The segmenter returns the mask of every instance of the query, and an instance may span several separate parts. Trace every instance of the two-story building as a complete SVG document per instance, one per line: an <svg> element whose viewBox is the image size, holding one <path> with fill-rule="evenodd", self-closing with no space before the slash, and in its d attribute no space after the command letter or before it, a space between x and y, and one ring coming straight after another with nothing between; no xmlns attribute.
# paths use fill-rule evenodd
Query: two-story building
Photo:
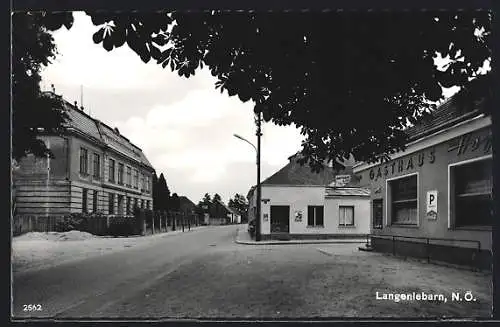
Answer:
<svg viewBox="0 0 500 327"><path fill-rule="evenodd" d="M18 215L51 216L65 215L73 213L102 213L106 215L132 215L134 207L153 209L152 188L152 176L154 169L140 148L132 143L115 128L111 127L87 114L75 104L64 101L69 118L64 136L47 135L40 131L40 137L52 151L55 158L39 158L29 155L21 160L13 178L16 191L16 209ZM51 92L51 96L58 96Z"/></svg>

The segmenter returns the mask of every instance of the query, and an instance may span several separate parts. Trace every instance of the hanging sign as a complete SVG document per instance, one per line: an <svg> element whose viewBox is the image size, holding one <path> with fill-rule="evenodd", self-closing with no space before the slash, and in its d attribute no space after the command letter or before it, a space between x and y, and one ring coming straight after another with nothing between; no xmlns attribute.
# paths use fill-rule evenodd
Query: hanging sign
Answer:
<svg viewBox="0 0 500 327"><path fill-rule="evenodd" d="M438 194L437 190L427 191L427 207L426 214L429 219L437 219L437 208Z"/></svg>

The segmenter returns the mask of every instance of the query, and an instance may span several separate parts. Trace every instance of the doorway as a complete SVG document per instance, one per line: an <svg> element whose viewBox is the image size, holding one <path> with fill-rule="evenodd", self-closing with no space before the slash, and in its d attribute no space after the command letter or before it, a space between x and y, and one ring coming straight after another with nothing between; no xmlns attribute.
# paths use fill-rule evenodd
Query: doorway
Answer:
<svg viewBox="0 0 500 327"><path fill-rule="evenodd" d="M270 221L271 233L284 233L288 234L290 225L290 206L271 206Z"/></svg>

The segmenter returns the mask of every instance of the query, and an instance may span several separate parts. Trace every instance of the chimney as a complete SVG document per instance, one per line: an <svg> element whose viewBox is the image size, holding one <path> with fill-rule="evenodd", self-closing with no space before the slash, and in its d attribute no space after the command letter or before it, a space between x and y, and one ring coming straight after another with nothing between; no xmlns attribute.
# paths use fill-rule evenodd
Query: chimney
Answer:
<svg viewBox="0 0 500 327"><path fill-rule="evenodd" d="M51 84L51 88L53 93L55 94L55 88L54 84Z"/></svg>

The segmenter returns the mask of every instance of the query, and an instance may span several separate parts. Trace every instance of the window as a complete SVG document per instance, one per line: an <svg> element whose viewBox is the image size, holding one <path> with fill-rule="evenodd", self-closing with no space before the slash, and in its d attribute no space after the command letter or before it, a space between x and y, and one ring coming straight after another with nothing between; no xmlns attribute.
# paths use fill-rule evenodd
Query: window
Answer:
<svg viewBox="0 0 500 327"><path fill-rule="evenodd" d="M145 188L144 187L145 180L144 175L145 174L141 173L141 179L140 183L141 187L141 192L143 192Z"/></svg>
<svg viewBox="0 0 500 327"><path fill-rule="evenodd" d="M144 199L142 199L141 202L141 208L144 208Z"/></svg>
<svg viewBox="0 0 500 327"><path fill-rule="evenodd" d="M492 158L486 159L452 167L451 182L454 190L450 190L453 196L455 220L455 227L482 226L492 226L493 221L492 208L493 203L492 198Z"/></svg>
<svg viewBox="0 0 500 327"><path fill-rule="evenodd" d="M93 158L93 176L95 179L99 179L100 177L100 155L96 153L94 153Z"/></svg>
<svg viewBox="0 0 500 327"><path fill-rule="evenodd" d="M124 166L124 164L123 163L119 163L118 166L118 184L123 185Z"/></svg>
<svg viewBox="0 0 500 327"><path fill-rule="evenodd" d="M85 175L88 174L88 153L87 149L83 148L81 148L80 151L80 173Z"/></svg>
<svg viewBox="0 0 500 327"><path fill-rule="evenodd" d="M339 226L354 226L354 206L339 206Z"/></svg>
<svg viewBox="0 0 500 327"><path fill-rule="evenodd" d="M123 215L124 211L123 210L123 195L118 195L117 199L118 201L118 213L119 215Z"/></svg>
<svg viewBox="0 0 500 327"><path fill-rule="evenodd" d="M150 190L149 177L150 176L146 176L146 191L148 194Z"/></svg>
<svg viewBox="0 0 500 327"><path fill-rule="evenodd" d="M127 167L127 176L126 183L128 187L131 187L132 185L131 171L131 167Z"/></svg>
<svg viewBox="0 0 500 327"><path fill-rule="evenodd" d="M114 183L115 181L115 160L111 159L109 159L109 181Z"/></svg>
<svg viewBox="0 0 500 327"><path fill-rule="evenodd" d="M88 212L87 207L88 194L88 190L84 188L83 190L82 188L82 211L83 213L87 213Z"/></svg>
<svg viewBox="0 0 500 327"><path fill-rule="evenodd" d="M417 208L418 193L417 186L417 175L413 175L401 178L394 180L388 182L391 200L391 215L392 219L390 223L400 225L417 225L417 219L418 215Z"/></svg>
<svg viewBox="0 0 500 327"><path fill-rule="evenodd" d="M93 194L93 211L95 214L98 210L98 191L94 191Z"/></svg>
<svg viewBox="0 0 500 327"><path fill-rule="evenodd" d="M136 169L134 169L134 188L138 189L138 170Z"/></svg>
<svg viewBox="0 0 500 327"><path fill-rule="evenodd" d="M373 202L373 228L376 229L382 229L383 227L383 200L381 199L374 199Z"/></svg>
<svg viewBox="0 0 500 327"><path fill-rule="evenodd" d="M148 209L152 209L150 207L150 200L147 200L146 204L146 208Z"/></svg>
<svg viewBox="0 0 500 327"><path fill-rule="evenodd" d="M108 202L109 210L109 214L114 214L114 195L113 193L109 193L109 204Z"/></svg>
<svg viewBox="0 0 500 327"><path fill-rule="evenodd" d="M308 206L308 226L322 226L324 225L323 220L323 206Z"/></svg>
<svg viewBox="0 0 500 327"><path fill-rule="evenodd" d="M134 208L138 208L138 200L136 197L134 200Z"/></svg>
<svg viewBox="0 0 500 327"><path fill-rule="evenodd" d="M131 199L131 197L127 197L126 210L126 214L128 215L132 214Z"/></svg>

